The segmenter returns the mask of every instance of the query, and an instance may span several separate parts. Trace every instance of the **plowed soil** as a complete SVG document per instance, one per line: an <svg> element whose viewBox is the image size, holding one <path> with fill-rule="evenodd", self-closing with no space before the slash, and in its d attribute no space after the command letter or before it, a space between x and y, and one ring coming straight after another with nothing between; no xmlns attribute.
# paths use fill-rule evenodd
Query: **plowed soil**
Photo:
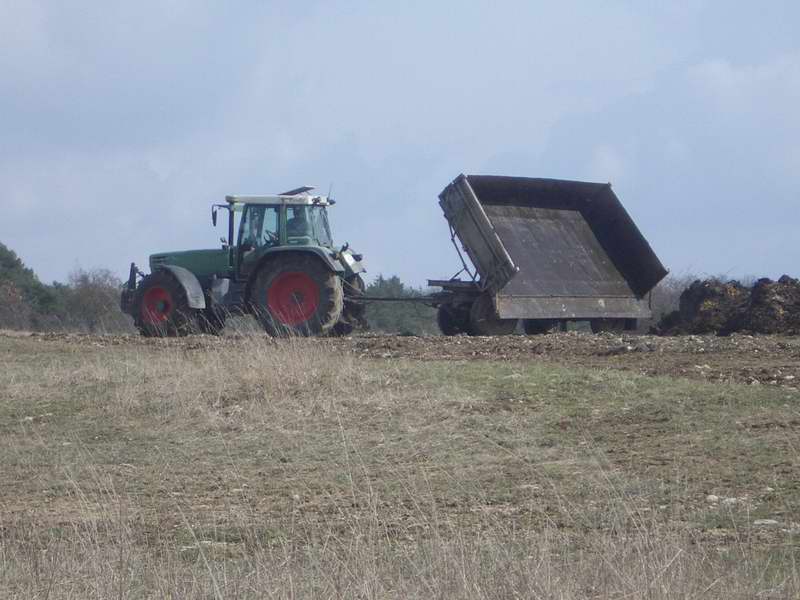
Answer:
<svg viewBox="0 0 800 600"><path fill-rule="evenodd" d="M735 334L727 337L693 335L670 337L641 335L595 334L571 332L536 336L473 337L463 336L446 337L442 336L428 337L378 335L364 335L341 338L309 339L301 343L323 346L332 353L345 352L372 359L455 360L543 361L565 365L630 370L644 375L680 377L708 381L784 386L788 391L800 388L800 338L772 335L756 336ZM238 346L249 343L254 338L246 335L233 335L220 337L196 336L181 338L156 339L131 336L98 336L53 333L49 334L24 334L41 341L64 341L101 347L123 345L157 347L190 351L212 347ZM271 340L276 344L286 344L286 340Z"/></svg>

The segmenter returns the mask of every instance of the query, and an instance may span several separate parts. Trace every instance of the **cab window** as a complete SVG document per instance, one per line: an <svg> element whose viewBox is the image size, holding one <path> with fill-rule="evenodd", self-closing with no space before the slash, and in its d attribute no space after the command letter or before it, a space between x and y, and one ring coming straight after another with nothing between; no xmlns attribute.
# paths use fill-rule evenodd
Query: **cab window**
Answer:
<svg viewBox="0 0 800 600"><path fill-rule="evenodd" d="M248 205L245 210L240 227L239 244L243 247L257 248L278 245L279 241L279 209L275 207Z"/></svg>
<svg viewBox="0 0 800 600"><path fill-rule="evenodd" d="M287 220L286 231L288 244L306 245L312 243L328 247L333 246L328 225L325 208L320 206L292 206L287 208Z"/></svg>
<svg viewBox="0 0 800 600"><path fill-rule="evenodd" d="M287 243L292 244L311 244L311 228L308 218L306 206L291 206L287 208L287 221L286 225Z"/></svg>

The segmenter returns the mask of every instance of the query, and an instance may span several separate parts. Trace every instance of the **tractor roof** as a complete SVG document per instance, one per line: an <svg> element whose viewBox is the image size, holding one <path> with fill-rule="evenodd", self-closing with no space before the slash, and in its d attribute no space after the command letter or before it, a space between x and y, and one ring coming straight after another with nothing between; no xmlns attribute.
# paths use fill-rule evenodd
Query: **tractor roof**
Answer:
<svg viewBox="0 0 800 600"><path fill-rule="evenodd" d="M230 195L226 196L226 201L231 204L267 204L272 205L276 204L299 205L329 205L334 203L327 196L311 195L307 193L316 188L309 186L303 186L283 193L271 195Z"/></svg>

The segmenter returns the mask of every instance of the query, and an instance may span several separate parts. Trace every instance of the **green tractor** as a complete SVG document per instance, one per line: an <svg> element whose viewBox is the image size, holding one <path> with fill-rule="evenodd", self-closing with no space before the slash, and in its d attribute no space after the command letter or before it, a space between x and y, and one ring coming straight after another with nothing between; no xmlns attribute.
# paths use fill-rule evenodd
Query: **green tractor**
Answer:
<svg viewBox="0 0 800 600"><path fill-rule="evenodd" d="M212 222L216 227L219 209L228 210L228 236L221 239L222 248L159 253L149 256L151 274L145 275L132 262L129 279L120 297L122 310L133 317L135 325L143 336L177 336L200 332L217 334L223 329L226 317L232 314L252 314L270 335L279 336L345 335L364 323L364 305L359 300L364 291L362 256L353 252L346 244L337 250L333 245L326 210L335 201L323 196L311 195L312 187L301 187L278 195L262 196L226 196L226 204L212 205Z"/></svg>

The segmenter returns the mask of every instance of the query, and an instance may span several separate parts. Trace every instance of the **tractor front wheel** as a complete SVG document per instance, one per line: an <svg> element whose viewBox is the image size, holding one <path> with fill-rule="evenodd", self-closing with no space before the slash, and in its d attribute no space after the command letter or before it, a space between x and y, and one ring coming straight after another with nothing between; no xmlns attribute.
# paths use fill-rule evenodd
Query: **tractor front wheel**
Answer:
<svg viewBox="0 0 800 600"><path fill-rule="evenodd" d="M175 278L165 271L156 271L143 279L136 291L135 306L135 324L141 335L148 337L181 336L196 332L197 328L197 311L189 306L184 289Z"/></svg>
<svg viewBox="0 0 800 600"><path fill-rule="evenodd" d="M250 305L260 323L269 334L275 336L305 336L322 335L328 333L338 321L343 309L343 292L341 279L315 256L294 254L286 257L277 257L263 266L258 272L250 293Z"/></svg>

